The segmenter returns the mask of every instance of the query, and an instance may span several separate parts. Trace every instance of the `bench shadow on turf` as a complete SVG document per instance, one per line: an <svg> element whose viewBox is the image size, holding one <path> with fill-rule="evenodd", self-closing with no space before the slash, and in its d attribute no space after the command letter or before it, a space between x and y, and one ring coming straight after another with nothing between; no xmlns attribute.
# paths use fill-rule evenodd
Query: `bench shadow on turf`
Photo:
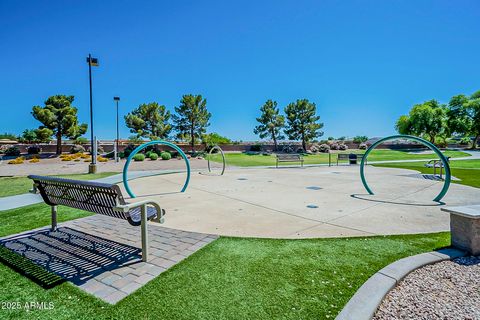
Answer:
<svg viewBox="0 0 480 320"><path fill-rule="evenodd" d="M67 227L60 227L56 231L44 230L34 231L24 234L7 238L0 240L0 260L22 274L44 287L50 288L59 284L66 280L79 286L99 274L141 261L141 249L81 232Z"/></svg>

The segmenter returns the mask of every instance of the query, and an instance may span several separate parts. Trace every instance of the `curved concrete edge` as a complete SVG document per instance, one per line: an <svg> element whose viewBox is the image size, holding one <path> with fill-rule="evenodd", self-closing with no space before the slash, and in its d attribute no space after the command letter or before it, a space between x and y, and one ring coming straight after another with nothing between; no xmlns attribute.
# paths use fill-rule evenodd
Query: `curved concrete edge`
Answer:
<svg viewBox="0 0 480 320"><path fill-rule="evenodd" d="M363 320L372 319L377 309L389 291L395 287L398 282L411 272L421 267L431 264L468 255L463 251L451 248L439 250L407 257L396 261L385 267L376 273L365 282L348 302L336 318L336 320Z"/></svg>

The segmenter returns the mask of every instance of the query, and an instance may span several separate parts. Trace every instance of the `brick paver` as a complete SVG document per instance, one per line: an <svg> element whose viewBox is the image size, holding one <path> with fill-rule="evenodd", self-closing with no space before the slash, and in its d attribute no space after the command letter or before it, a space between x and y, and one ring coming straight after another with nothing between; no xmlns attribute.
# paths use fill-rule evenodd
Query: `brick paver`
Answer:
<svg viewBox="0 0 480 320"><path fill-rule="evenodd" d="M166 228L150 222L148 227L150 250L148 262L141 262L141 241L140 228L132 226L124 221L101 215L95 215L89 217L73 220L61 224L57 233L49 232L47 228L41 228L36 230L0 239L1 244L14 250L21 244L41 253L43 257L48 256L48 262L55 261L64 265L68 273L60 274L54 270L49 270L58 274L87 292L109 303L114 304L146 284L166 270L219 237L214 235L189 232ZM32 261L48 269L49 265L45 260ZM89 268L75 269L75 265L85 265Z"/></svg>

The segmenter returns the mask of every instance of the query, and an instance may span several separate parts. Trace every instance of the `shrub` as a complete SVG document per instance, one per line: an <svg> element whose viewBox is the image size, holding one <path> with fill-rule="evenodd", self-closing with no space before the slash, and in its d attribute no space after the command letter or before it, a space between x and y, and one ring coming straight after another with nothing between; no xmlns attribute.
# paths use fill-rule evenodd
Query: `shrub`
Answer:
<svg viewBox="0 0 480 320"><path fill-rule="evenodd" d="M126 148L125 148L123 152L124 156L125 157L129 157L129 156L134 149L135 149L135 145L131 144L128 144Z"/></svg>
<svg viewBox="0 0 480 320"><path fill-rule="evenodd" d="M466 145L470 144L470 143L472 139L469 137L464 137L462 138L461 138L459 143L462 145Z"/></svg>
<svg viewBox="0 0 480 320"><path fill-rule="evenodd" d="M145 155L141 153L138 153L134 155L133 158L134 161L144 161L145 159Z"/></svg>
<svg viewBox="0 0 480 320"><path fill-rule="evenodd" d="M23 164L25 159L24 157L16 157L18 158L9 161L8 164Z"/></svg>
<svg viewBox="0 0 480 320"><path fill-rule="evenodd" d="M109 152L105 154L105 157L109 159L113 159L115 154L114 150L113 152L112 150L111 152Z"/></svg>
<svg viewBox="0 0 480 320"><path fill-rule="evenodd" d="M17 146L9 146L5 151L5 155L8 156L19 156L21 153Z"/></svg>
<svg viewBox="0 0 480 320"><path fill-rule="evenodd" d="M122 159L126 157L125 156L124 152L119 152L118 155L118 157Z"/></svg>
<svg viewBox="0 0 480 320"><path fill-rule="evenodd" d="M73 155L67 155L63 156L63 155L59 158L63 159L60 161L71 161L77 158Z"/></svg>
<svg viewBox="0 0 480 320"><path fill-rule="evenodd" d="M35 146L29 146L27 149L27 153L31 155L32 154L39 154L41 152L41 148L39 146L33 145Z"/></svg>
<svg viewBox="0 0 480 320"><path fill-rule="evenodd" d="M79 137L74 140L74 144L78 145L85 144L86 144L90 141L86 138L82 137Z"/></svg>
<svg viewBox="0 0 480 320"><path fill-rule="evenodd" d="M315 153L319 152L319 145L315 144L314 144L310 146L309 151L313 153Z"/></svg>
<svg viewBox="0 0 480 320"><path fill-rule="evenodd" d="M85 148L81 145L73 145L70 149L70 153L72 154L83 153L85 152Z"/></svg>
<svg viewBox="0 0 480 320"><path fill-rule="evenodd" d="M160 156L161 156L162 160L170 160L171 158L171 154L168 152L162 152Z"/></svg>
<svg viewBox="0 0 480 320"><path fill-rule="evenodd" d="M28 161L31 163L37 163L41 161L37 158L33 158Z"/></svg>
<svg viewBox="0 0 480 320"><path fill-rule="evenodd" d="M321 144L318 148L319 152L326 153L328 153L330 150L330 146L327 144Z"/></svg>
<svg viewBox="0 0 480 320"><path fill-rule="evenodd" d="M258 144L251 145L250 147L250 151L255 152L260 152L262 148L262 145L257 143Z"/></svg>
<svg viewBox="0 0 480 320"><path fill-rule="evenodd" d="M339 145L339 150L345 151L343 150L348 150L348 146L347 145L342 143L342 144Z"/></svg>
<svg viewBox="0 0 480 320"><path fill-rule="evenodd" d="M151 152L149 156L150 160L157 160L158 158L158 154L154 152Z"/></svg>
<svg viewBox="0 0 480 320"><path fill-rule="evenodd" d="M366 150L368 147L369 146L365 143L361 143L358 148L361 150Z"/></svg>

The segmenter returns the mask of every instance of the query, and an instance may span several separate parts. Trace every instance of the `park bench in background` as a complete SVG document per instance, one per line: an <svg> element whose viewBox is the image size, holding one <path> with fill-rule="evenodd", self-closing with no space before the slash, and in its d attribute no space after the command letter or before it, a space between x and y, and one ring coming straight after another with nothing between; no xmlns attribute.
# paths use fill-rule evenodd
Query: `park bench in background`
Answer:
<svg viewBox="0 0 480 320"><path fill-rule="evenodd" d="M357 161L361 161L363 159L364 155L365 154L360 154L348 153L350 154L344 153L338 153L337 156L337 166L339 165L339 161L342 160L348 160L349 162L349 164L357 164Z"/></svg>
<svg viewBox="0 0 480 320"><path fill-rule="evenodd" d="M438 167L440 172L439 176L441 180L443 177L443 162L439 159L434 159L436 160L431 160L426 163L425 164L424 166L428 168L433 168L433 175L437 177L437 173L436 172ZM450 158L452 157L446 157L447 161L450 162Z"/></svg>
<svg viewBox="0 0 480 320"><path fill-rule="evenodd" d="M300 162L302 167L303 167L304 160L302 155L300 154L277 154L276 157L276 168L278 168L279 163L282 162Z"/></svg>
<svg viewBox="0 0 480 320"><path fill-rule="evenodd" d="M45 203L51 206L52 220L52 231L55 231L57 227L57 206L62 205L116 218L126 220L133 226L141 226L142 248L142 260L147 262L148 252L147 223L148 219L154 222L163 223L163 217L165 213L156 202L149 200L145 200L128 204L124 199L120 189L117 185L87 181L82 181L66 179L54 177L30 175L28 177L34 181L35 188L39 191Z"/></svg>

